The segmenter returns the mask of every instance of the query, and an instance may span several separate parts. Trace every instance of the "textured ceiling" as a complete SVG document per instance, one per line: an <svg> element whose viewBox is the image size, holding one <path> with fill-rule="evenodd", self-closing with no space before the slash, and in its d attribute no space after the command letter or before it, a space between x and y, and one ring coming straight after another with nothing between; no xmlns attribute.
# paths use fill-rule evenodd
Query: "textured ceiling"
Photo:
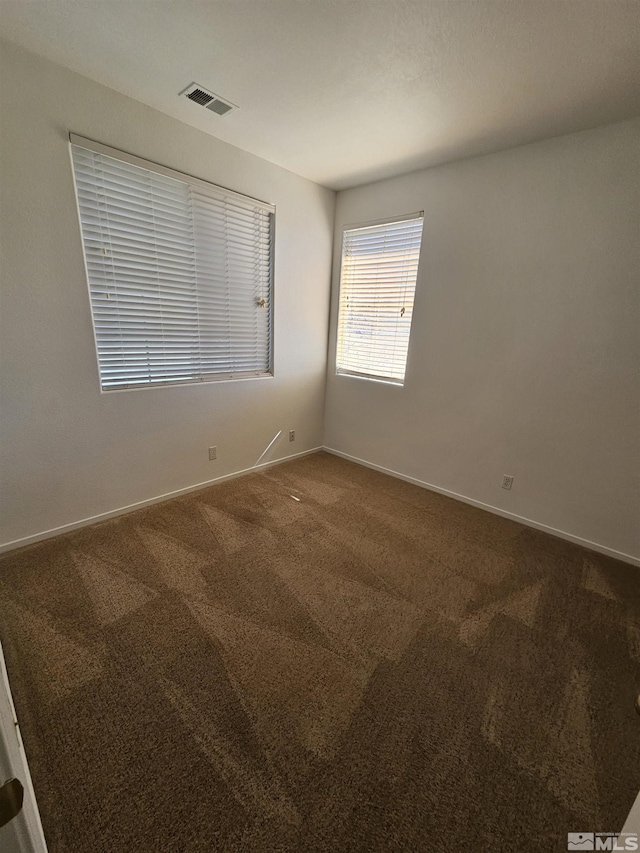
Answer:
<svg viewBox="0 0 640 853"><path fill-rule="evenodd" d="M459 0L408 2L401 0L238 0L219 2L147 2L143 0L26 0L0 3L0 26L3 37L235 145L332 188L343 188L428 166L640 115L640 3L609 0ZM239 111L220 118L177 95L193 80L241 106Z"/></svg>

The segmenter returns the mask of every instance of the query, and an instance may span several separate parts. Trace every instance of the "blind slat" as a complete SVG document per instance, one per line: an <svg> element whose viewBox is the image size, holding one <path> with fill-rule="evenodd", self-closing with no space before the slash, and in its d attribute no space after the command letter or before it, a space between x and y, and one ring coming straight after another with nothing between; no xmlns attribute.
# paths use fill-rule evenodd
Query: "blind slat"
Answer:
<svg viewBox="0 0 640 853"><path fill-rule="evenodd" d="M384 224L344 230L340 292L336 366L338 373L388 380L400 384L404 383L422 234L423 220L422 216Z"/></svg>
<svg viewBox="0 0 640 853"><path fill-rule="evenodd" d="M103 146L88 147L72 142L72 155L102 389L112 389L220 378L248 378L271 373L273 210L254 200L173 172L170 176L159 171L106 154Z"/></svg>

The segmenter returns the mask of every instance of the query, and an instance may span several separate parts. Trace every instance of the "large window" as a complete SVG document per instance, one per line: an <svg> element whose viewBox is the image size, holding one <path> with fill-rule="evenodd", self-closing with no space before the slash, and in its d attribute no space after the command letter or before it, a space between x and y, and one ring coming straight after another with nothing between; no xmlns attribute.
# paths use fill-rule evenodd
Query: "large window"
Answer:
<svg viewBox="0 0 640 853"><path fill-rule="evenodd" d="M262 376L272 373L273 229L274 208L269 205L71 135L71 147L102 390Z"/></svg>
<svg viewBox="0 0 640 853"><path fill-rule="evenodd" d="M423 218L420 214L384 223L345 229L343 240L336 364L338 373L383 380L399 384L404 384L422 232Z"/></svg>

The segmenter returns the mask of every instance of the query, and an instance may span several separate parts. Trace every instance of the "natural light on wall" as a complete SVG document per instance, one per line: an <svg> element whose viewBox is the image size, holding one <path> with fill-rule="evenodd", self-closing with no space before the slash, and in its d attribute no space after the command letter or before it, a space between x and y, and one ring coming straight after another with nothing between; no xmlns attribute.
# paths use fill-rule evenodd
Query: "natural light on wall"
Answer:
<svg viewBox="0 0 640 853"><path fill-rule="evenodd" d="M422 213L383 223L344 230L343 245L336 364L337 373L388 381L398 384L404 384L423 225Z"/></svg>

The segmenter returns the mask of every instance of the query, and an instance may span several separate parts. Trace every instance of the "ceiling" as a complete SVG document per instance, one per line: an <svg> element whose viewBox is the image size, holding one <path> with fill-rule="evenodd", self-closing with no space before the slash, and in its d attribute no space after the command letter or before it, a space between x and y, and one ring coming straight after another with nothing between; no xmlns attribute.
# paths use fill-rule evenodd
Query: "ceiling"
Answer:
<svg viewBox="0 0 640 853"><path fill-rule="evenodd" d="M297 0L175 0L171 2L137 0L1 0L0 27L3 37L219 138L331 188L340 189L421 168L640 115L640 2L608 0ZM221 118L178 95L193 80L241 107Z"/></svg>

